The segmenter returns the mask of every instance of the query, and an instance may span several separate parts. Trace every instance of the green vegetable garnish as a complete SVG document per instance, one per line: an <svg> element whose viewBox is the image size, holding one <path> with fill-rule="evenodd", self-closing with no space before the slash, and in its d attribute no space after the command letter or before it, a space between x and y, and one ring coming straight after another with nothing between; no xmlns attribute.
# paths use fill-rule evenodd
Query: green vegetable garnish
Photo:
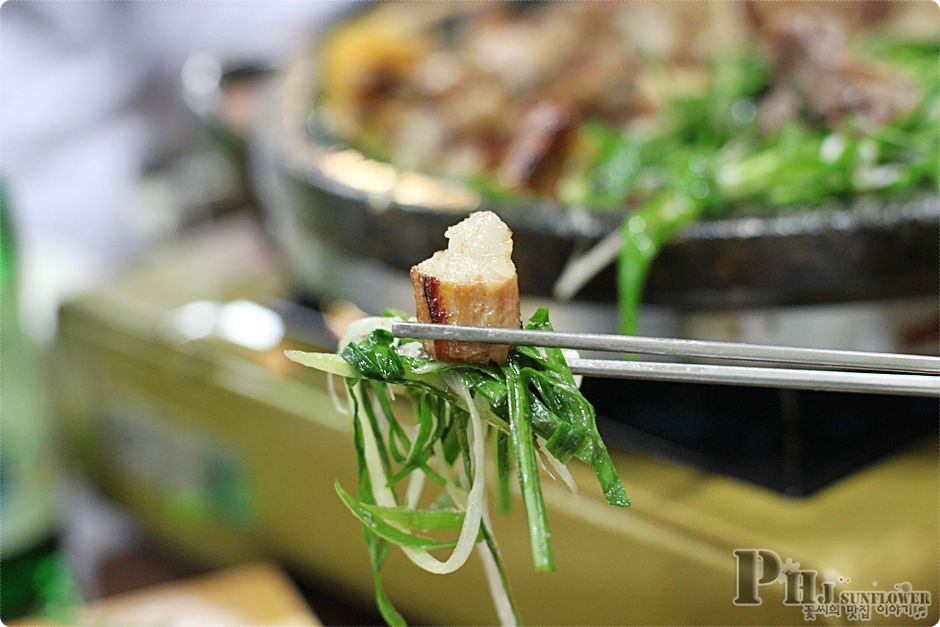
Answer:
<svg viewBox="0 0 940 627"><path fill-rule="evenodd" d="M760 96L770 87L770 73L758 54L718 59L710 86L702 96L675 98L655 132L644 136L608 128L608 134L619 135L619 147L599 151L597 160L573 176L594 181L593 192L578 200L582 206L608 209L617 202L635 208L622 222L622 248L618 265L621 333L634 334L637 330L637 313L645 280L653 259L678 229L705 214L720 215L743 209L817 204L830 199L843 199L864 194L896 194L918 188L937 189L938 101L940 78L936 70L938 46L873 38L861 45L874 57L908 75L920 91L921 104L909 114L889 124L873 129L847 118L838 129L802 119L792 120L769 138L760 134L755 117ZM610 177L611 154L638 154L638 171L620 167L621 177ZM582 136L599 133L594 122L586 124ZM618 143L608 135L607 144Z"/></svg>
<svg viewBox="0 0 940 627"><path fill-rule="evenodd" d="M622 243L618 261L618 286L621 333L636 334L637 314L649 268L660 250L680 228L702 217L850 199L864 194L895 195L918 189L936 190L940 182L937 164L940 81L936 63L940 49L938 45L879 36L861 40L859 53L889 65L917 88L920 104L906 115L878 127L847 116L836 128L802 116L789 121L769 137L759 132L758 113L762 99L772 87L772 71L760 51L716 58L703 94L676 96L667 101L653 123L621 129L601 120L587 120L579 127L554 195L565 204L595 211L626 213L621 227ZM583 274L581 285L592 275Z"/></svg>
<svg viewBox="0 0 940 627"><path fill-rule="evenodd" d="M435 361L416 349L420 344L395 339L387 330L387 319L376 318L375 328L362 339L345 344L338 355L286 351L289 358L298 363L345 377L352 417L359 478L356 497L336 482L335 488L341 500L361 524L372 564L378 609L389 625L405 624L384 591L381 570L390 545L398 546L418 565L434 573L451 573L463 564L474 547L481 554L502 624L521 624L521 617L512 599L498 548L489 528L483 471L485 441L494 442L500 509L507 511L513 464L527 516L535 570L555 570L548 521L540 485L540 467L543 458L558 470L574 457L593 467L608 503L621 507L631 504L596 427L594 409L581 394L561 350L516 346L503 366ZM391 385L411 403L413 417L401 420L391 400ZM530 320L527 329L552 330L546 309L539 309ZM450 558L442 562L429 551L452 551ZM429 479L438 495L424 494ZM387 317L402 318L401 312L386 312Z"/></svg>

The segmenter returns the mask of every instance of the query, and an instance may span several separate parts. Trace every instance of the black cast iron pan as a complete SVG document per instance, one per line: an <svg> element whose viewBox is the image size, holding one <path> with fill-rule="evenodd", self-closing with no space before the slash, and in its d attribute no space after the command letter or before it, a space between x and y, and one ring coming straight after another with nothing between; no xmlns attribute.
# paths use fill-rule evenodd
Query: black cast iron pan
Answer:
<svg viewBox="0 0 940 627"><path fill-rule="evenodd" d="M645 293L645 302L694 309L718 309L851 301L936 294L938 282L938 231L940 203L934 194L923 193L899 199L864 198L848 204L775 210L770 208L747 215L701 221L683 228L654 262ZM460 183L413 172L397 170L311 129L311 110L317 96L317 68L312 54L297 59L273 88L263 122L264 139L269 155L295 192L287 203L269 209L292 212L299 228L311 230L322 241L346 253L378 260L402 271L446 245L442 232L472 209L490 209L499 213L515 233L514 259L524 295L547 297L569 259L618 227L623 216L575 211L548 201L531 204L491 203ZM615 273L612 267L595 277L577 296L580 301L607 302L616 301Z"/></svg>

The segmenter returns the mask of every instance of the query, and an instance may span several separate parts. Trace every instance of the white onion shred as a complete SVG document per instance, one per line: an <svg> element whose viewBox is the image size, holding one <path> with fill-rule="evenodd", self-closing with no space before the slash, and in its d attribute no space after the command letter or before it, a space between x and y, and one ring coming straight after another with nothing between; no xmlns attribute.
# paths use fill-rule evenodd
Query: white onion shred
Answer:
<svg viewBox="0 0 940 627"><path fill-rule="evenodd" d="M580 353L578 350L566 348L561 349L562 354L566 361L576 360L580 358ZM583 380L583 375L573 375L576 387L580 388L582 384Z"/></svg>
<svg viewBox="0 0 940 627"><path fill-rule="evenodd" d="M578 488L572 476L566 466L551 453L545 445L546 441L542 438L537 436L537 441L539 446L540 452L544 454L547 461L558 474L561 479L574 494L578 494ZM552 479L556 478L552 474Z"/></svg>
<svg viewBox="0 0 940 627"><path fill-rule="evenodd" d="M557 480L556 478L549 468L548 468L543 460L543 457L545 452L544 448L537 451L536 458L540 468L544 472L553 480Z"/></svg>
<svg viewBox="0 0 940 627"><path fill-rule="evenodd" d="M353 415L355 406L354 403L353 394L350 390L348 386L345 386L345 393L349 415ZM357 394L356 397L357 403L361 395ZM358 389L358 386L355 387Z"/></svg>
<svg viewBox="0 0 940 627"><path fill-rule="evenodd" d="M334 407L341 415L350 415L351 413L348 403L348 390L347 393L347 404L345 405L342 403L336 390L334 376L332 373L327 373L327 385L329 394Z"/></svg>
<svg viewBox="0 0 940 627"><path fill-rule="evenodd" d="M412 510L417 507L425 481L426 476L424 472L412 472L410 477L408 486L406 491L405 502L406 508Z"/></svg>
<svg viewBox="0 0 940 627"><path fill-rule="evenodd" d="M470 410L471 436L471 461L473 469L473 483L467 498L467 505L462 528L456 546L447 561L441 561L426 551L405 547L401 547L408 558L419 567L436 574L448 574L457 570L466 562L476 542L479 531L485 494L484 489L485 485L484 476L485 464L484 449L485 439L482 420L469 391L461 379L455 376L449 376L448 383L465 401ZM397 507L396 497L388 485L388 481L381 463L375 441L375 434L369 421L358 419L363 430L366 464L372 479L377 504L384 507Z"/></svg>
<svg viewBox="0 0 940 627"><path fill-rule="evenodd" d="M463 525L455 548L450 557L444 562L439 561L427 552L407 549L406 553L412 561L429 572L445 574L455 571L465 563L473 549L478 535L482 516L485 494L485 449L485 437L482 420L470 393L460 376L445 375L447 382L464 400L469 408L471 428L470 438L471 460L473 480L467 499L467 505Z"/></svg>
<svg viewBox="0 0 940 627"><path fill-rule="evenodd" d="M619 229L615 229L585 253L569 260L553 287L552 292L555 298L562 301L569 301L593 278L616 259L622 247L622 237Z"/></svg>
<svg viewBox="0 0 940 627"><path fill-rule="evenodd" d="M415 358L426 358L430 357L419 342L408 342L406 343L402 343L398 351L399 354Z"/></svg>
<svg viewBox="0 0 940 627"><path fill-rule="evenodd" d="M391 436L390 431L390 425L378 400L377 396L373 395L370 398L371 405L379 427L383 441L389 440Z"/></svg>
<svg viewBox="0 0 940 627"><path fill-rule="evenodd" d="M363 420L361 416L356 416L363 436L364 454L367 468L371 477L375 500L381 507L398 507L397 499L394 493L388 485L388 480L380 459L376 442L376 436L369 421ZM354 389L358 402L362 404L362 395L358 385Z"/></svg>
<svg viewBox="0 0 940 627"><path fill-rule="evenodd" d="M482 561L492 599L501 625L506 626L512 626L517 625L508 593L502 582L497 565L494 558L485 542L480 542L476 547ZM487 527L492 529L486 504L484 501L483 518ZM491 541L496 545L495 537Z"/></svg>
<svg viewBox="0 0 940 627"><path fill-rule="evenodd" d="M446 480L445 487L445 491L450 497L455 507L461 510L466 510L466 494L461 492L458 488L455 482L454 469L451 465L447 463L441 442L439 441L436 446L435 458L437 459L437 469L439 474Z"/></svg>
<svg viewBox="0 0 940 627"><path fill-rule="evenodd" d="M368 336L373 330L380 329L391 331L391 327L394 319L389 317L374 316L363 318L352 322L349 326L339 342L338 349L340 353L348 344L354 340Z"/></svg>

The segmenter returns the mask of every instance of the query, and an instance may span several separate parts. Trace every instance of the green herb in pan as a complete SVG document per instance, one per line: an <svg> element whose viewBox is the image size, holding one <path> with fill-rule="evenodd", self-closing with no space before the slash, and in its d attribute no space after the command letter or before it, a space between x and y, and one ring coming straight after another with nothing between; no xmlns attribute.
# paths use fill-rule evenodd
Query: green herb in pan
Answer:
<svg viewBox="0 0 940 627"><path fill-rule="evenodd" d="M758 129L758 104L771 86L772 74L760 55L720 57L714 65L709 86L702 95L675 97L667 104L652 128L623 130L599 120L589 120L580 126L565 175L559 181L555 194L566 203L604 211L630 207L621 227L622 242L618 265L621 332L632 335L637 329L637 313L648 269L661 249L681 227L707 215L720 215L738 211L815 204L867 194L888 195L938 187L938 103L940 99L940 75L936 74L937 45L872 37L859 45L861 52L888 65L916 86L918 102L910 111L887 123L875 124L858 116L846 115L837 126L804 117L794 117L769 134Z"/></svg>

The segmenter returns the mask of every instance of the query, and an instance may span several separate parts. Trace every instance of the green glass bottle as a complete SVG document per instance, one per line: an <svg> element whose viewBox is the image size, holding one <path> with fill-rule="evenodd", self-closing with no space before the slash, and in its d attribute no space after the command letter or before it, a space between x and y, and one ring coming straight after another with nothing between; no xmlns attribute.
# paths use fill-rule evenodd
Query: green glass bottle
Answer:
<svg viewBox="0 0 940 627"><path fill-rule="evenodd" d="M18 312L16 252L4 185L0 181L0 429L0 524L3 534L0 546L0 619L7 620L27 614L61 615L73 598L72 581L64 561L57 549L57 472L40 353L37 346L22 330Z"/></svg>

